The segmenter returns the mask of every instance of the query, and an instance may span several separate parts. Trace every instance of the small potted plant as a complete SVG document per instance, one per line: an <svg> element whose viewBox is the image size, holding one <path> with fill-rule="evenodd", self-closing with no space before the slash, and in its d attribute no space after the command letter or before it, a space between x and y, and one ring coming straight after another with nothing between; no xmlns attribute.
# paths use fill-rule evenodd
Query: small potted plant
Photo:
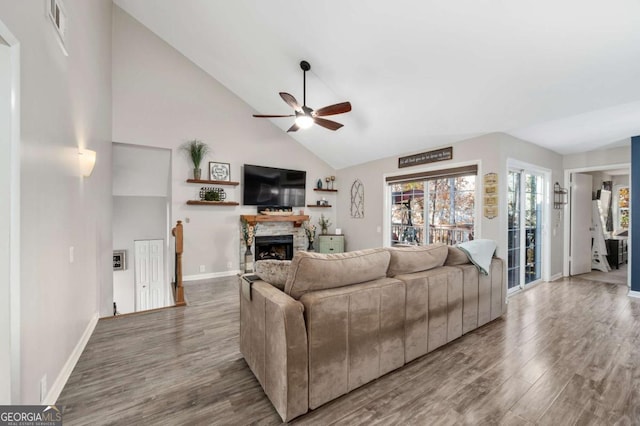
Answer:
<svg viewBox="0 0 640 426"><path fill-rule="evenodd" d="M200 165L205 156L210 152L210 147L205 143L200 140L193 139L181 145L180 150L192 161L194 168L194 180L200 180L201 176L201 170Z"/></svg>
<svg viewBox="0 0 640 426"><path fill-rule="evenodd" d="M331 221L327 218L325 218L323 214L321 214L321 218L318 221L319 226L320 224L321 229L321 233L324 235L326 235L329 227L331 226Z"/></svg>

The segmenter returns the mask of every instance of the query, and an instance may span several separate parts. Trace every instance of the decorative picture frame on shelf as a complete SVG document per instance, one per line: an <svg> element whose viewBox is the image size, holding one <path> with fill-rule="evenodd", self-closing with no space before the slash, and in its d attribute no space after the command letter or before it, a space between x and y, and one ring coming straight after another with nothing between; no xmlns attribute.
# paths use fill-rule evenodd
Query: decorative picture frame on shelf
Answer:
<svg viewBox="0 0 640 426"><path fill-rule="evenodd" d="M213 162L209 162L209 176L210 180L217 181L231 181L230 172L230 163Z"/></svg>
<svg viewBox="0 0 640 426"><path fill-rule="evenodd" d="M116 271L121 270L125 270L126 268L126 250L114 250L113 253L113 270Z"/></svg>

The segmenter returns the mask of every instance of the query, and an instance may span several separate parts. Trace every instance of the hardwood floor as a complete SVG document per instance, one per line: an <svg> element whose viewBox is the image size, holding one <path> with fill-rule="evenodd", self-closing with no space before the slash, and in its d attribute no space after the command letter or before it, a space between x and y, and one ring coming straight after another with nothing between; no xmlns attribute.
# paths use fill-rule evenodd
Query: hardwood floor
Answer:
<svg viewBox="0 0 640 426"><path fill-rule="evenodd" d="M415 361L293 421L297 424L339 424L343 425L378 424L503 424L507 425L614 424L640 424L640 300L627 297L627 286L573 278L540 285L511 297L507 315ZM238 351L238 299L235 277L206 282L185 284L185 291L189 306L100 321L57 403L64 408L64 425L95 424L195 424L279 424L280 420Z"/></svg>

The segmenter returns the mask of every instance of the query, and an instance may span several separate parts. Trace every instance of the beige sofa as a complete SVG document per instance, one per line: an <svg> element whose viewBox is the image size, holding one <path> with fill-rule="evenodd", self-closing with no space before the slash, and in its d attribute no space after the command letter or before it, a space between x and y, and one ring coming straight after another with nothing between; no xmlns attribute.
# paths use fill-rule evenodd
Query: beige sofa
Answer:
<svg viewBox="0 0 640 426"><path fill-rule="evenodd" d="M504 268L502 259L494 258L488 276L481 275L459 249L442 245L422 247L384 248L334 254L297 252L284 274L262 274L263 279L251 283L240 279L240 351L282 419L288 421L377 378L503 315L506 311L506 287L503 282Z"/></svg>

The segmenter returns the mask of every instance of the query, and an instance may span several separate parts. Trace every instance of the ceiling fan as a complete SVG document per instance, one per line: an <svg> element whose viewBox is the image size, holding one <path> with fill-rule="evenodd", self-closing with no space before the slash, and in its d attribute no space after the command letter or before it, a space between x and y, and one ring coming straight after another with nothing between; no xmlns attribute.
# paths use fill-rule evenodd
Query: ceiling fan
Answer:
<svg viewBox="0 0 640 426"><path fill-rule="evenodd" d="M327 129L335 131L344 126L334 121L322 118L321 117L345 113L351 111L351 105L348 101L324 107L317 110L313 110L306 105L306 72L310 70L311 66L308 62L304 60L300 62L300 66L303 71L303 105L301 106L292 94L284 92L279 93L282 99L290 106L294 109L294 114L284 115L260 115L254 114L253 117L262 118L296 117L294 123L286 132L294 132L300 129L305 129L311 127L314 123Z"/></svg>

